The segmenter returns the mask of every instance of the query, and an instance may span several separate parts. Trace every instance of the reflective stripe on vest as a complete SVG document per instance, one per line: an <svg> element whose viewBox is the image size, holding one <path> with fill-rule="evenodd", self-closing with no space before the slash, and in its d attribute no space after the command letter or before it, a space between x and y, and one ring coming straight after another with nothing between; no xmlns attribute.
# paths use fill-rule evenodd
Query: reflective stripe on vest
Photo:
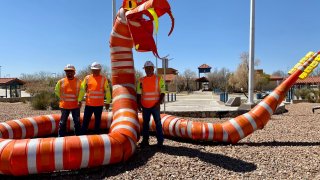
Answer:
<svg viewBox="0 0 320 180"><path fill-rule="evenodd" d="M145 92L144 95L159 95L161 93L157 92Z"/></svg>
<svg viewBox="0 0 320 180"><path fill-rule="evenodd" d="M96 81L96 78L92 75L90 75L86 77L86 94L87 92L86 99L86 104L90 106L103 106L104 104L105 93L104 86L106 79L105 77L101 76L101 80L100 81Z"/></svg>
<svg viewBox="0 0 320 180"><path fill-rule="evenodd" d="M151 108L152 107L159 101L160 97L159 81L157 76L156 75L152 75L154 76L141 78L142 90L141 102L143 107L147 108Z"/></svg>
<svg viewBox="0 0 320 180"><path fill-rule="evenodd" d="M80 81L76 78L72 79L74 80L69 80L66 78L65 78L60 81L60 104L59 104L61 108L70 109L77 108L78 106L78 101L77 99L79 94L80 86ZM74 84L74 81L76 81L76 84ZM75 86L77 87L74 87Z"/></svg>
<svg viewBox="0 0 320 180"><path fill-rule="evenodd" d="M159 100L160 98L155 97L153 98L142 98L147 101Z"/></svg>

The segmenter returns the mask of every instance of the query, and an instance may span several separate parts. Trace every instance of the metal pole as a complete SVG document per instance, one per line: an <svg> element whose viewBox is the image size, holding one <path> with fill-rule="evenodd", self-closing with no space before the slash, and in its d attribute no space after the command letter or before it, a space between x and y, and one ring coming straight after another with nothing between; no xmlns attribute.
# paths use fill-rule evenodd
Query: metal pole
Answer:
<svg viewBox="0 0 320 180"><path fill-rule="evenodd" d="M158 78L158 58L156 56L156 75ZM155 35L156 43L157 46L157 35Z"/></svg>
<svg viewBox="0 0 320 180"><path fill-rule="evenodd" d="M163 71L164 69L164 83L165 93L166 91L166 68L167 64L165 63L167 63L167 59L162 59L162 61L166 61L162 64L164 64ZM166 101L164 101L164 114L166 111Z"/></svg>
<svg viewBox="0 0 320 180"><path fill-rule="evenodd" d="M158 59L156 56L156 76L158 77ZM164 114L165 112L165 96L164 98ZM156 43L157 46L157 35L155 35ZM157 78L157 79L158 79L159 78ZM157 82L158 84L158 81Z"/></svg>
<svg viewBox="0 0 320 180"><path fill-rule="evenodd" d="M112 0L112 27L114 22L115 21L116 15L116 0Z"/></svg>
<svg viewBox="0 0 320 180"><path fill-rule="evenodd" d="M254 51L255 33L255 0L251 0L250 15L250 36L249 55L249 64L248 87L248 104L254 104L253 98L254 84Z"/></svg>
<svg viewBox="0 0 320 180"><path fill-rule="evenodd" d="M178 80L177 75L178 77L178 73L176 73L175 77L176 83L175 81L176 91L176 95L178 92L178 81L177 83Z"/></svg>

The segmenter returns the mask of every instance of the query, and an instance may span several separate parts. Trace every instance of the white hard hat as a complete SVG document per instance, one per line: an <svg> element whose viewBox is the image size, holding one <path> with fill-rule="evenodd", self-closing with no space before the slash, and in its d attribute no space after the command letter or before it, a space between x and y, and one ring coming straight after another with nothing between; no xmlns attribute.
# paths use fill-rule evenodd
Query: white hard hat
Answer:
<svg viewBox="0 0 320 180"><path fill-rule="evenodd" d="M150 61L146 61L144 65L144 69L146 67L151 67L149 66L154 67L154 64Z"/></svg>
<svg viewBox="0 0 320 180"><path fill-rule="evenodd" d="M64 69L64 71L66 71L70 70L75 71L75 67L71 64L67 64Z"/></svg>
<svg viewBox="0 0 320 180"><path fill-rule="evenodd" d="M95 62L94 61L91 65L91 69L95 69L100 70L102 68L100 64L101 63Z"/></svg>

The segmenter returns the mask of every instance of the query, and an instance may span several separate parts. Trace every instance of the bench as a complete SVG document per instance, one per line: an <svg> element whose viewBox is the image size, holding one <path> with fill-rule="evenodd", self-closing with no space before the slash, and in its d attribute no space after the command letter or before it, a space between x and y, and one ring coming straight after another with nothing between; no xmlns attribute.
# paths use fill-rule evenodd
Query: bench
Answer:
<svg viewBox="0 0 320 180"><path fill-rule="evenodd" d="M313 114L316 109L320 109L320 106L316 106L312 108L312 109Z"/></svg>

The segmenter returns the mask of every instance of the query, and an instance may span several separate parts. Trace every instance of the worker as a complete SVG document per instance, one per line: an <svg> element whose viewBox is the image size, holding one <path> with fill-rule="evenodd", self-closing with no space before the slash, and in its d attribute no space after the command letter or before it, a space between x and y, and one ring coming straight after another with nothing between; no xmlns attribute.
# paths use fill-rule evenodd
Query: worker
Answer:
<svg viewBox="0 0 320 180"><path fill-rule="evenodd" d="M157 145L162 146L164 140L160 115L160 105L163 101L165 94L165 85L163 80L161 77L154 74L154 64L150 61L146 61L144 65L144 69L147 76L141 78L137 84L137 97L138 111L142 111L143 119L143 139L140 144L142 148L149 145L149 128L150 116L152 115L156 125L156 129Z"/></svg>
<svg viewBox="0 0 320 180"><path fill-rule="evenodd" d="M91 65L91 70L92 74L86 76L83 81L81 85L79 98L83 98L86 93L86 102L84 111L83 122L81 129L81 134L86 134L88 129L89 123L91 119L92 114L94 114L95 119L94 132L99 135L100 131L101 117L104 105L107 111L108 110L110 106L111 100L111 96L110 87L107 79L105 76L101 75L101 69L102 69L101 65L97 62L93 62Z"/></svg>
<svg viewBox="0 0 320 180"><path fill-rule="evenodd" d="M80 136L80 115L81 101L79 98L79 94L81 81L75 77L75 71L76 71L74 66L70 64L67 64L64 69L66 76L66 77L58 81L55 87L55 93L59 98L60 100L59 105L61 112L61 116L59 124L58 136L63 138L66 134L66 125L70 112L71 112L74 125L75 134Z"/></svg>

